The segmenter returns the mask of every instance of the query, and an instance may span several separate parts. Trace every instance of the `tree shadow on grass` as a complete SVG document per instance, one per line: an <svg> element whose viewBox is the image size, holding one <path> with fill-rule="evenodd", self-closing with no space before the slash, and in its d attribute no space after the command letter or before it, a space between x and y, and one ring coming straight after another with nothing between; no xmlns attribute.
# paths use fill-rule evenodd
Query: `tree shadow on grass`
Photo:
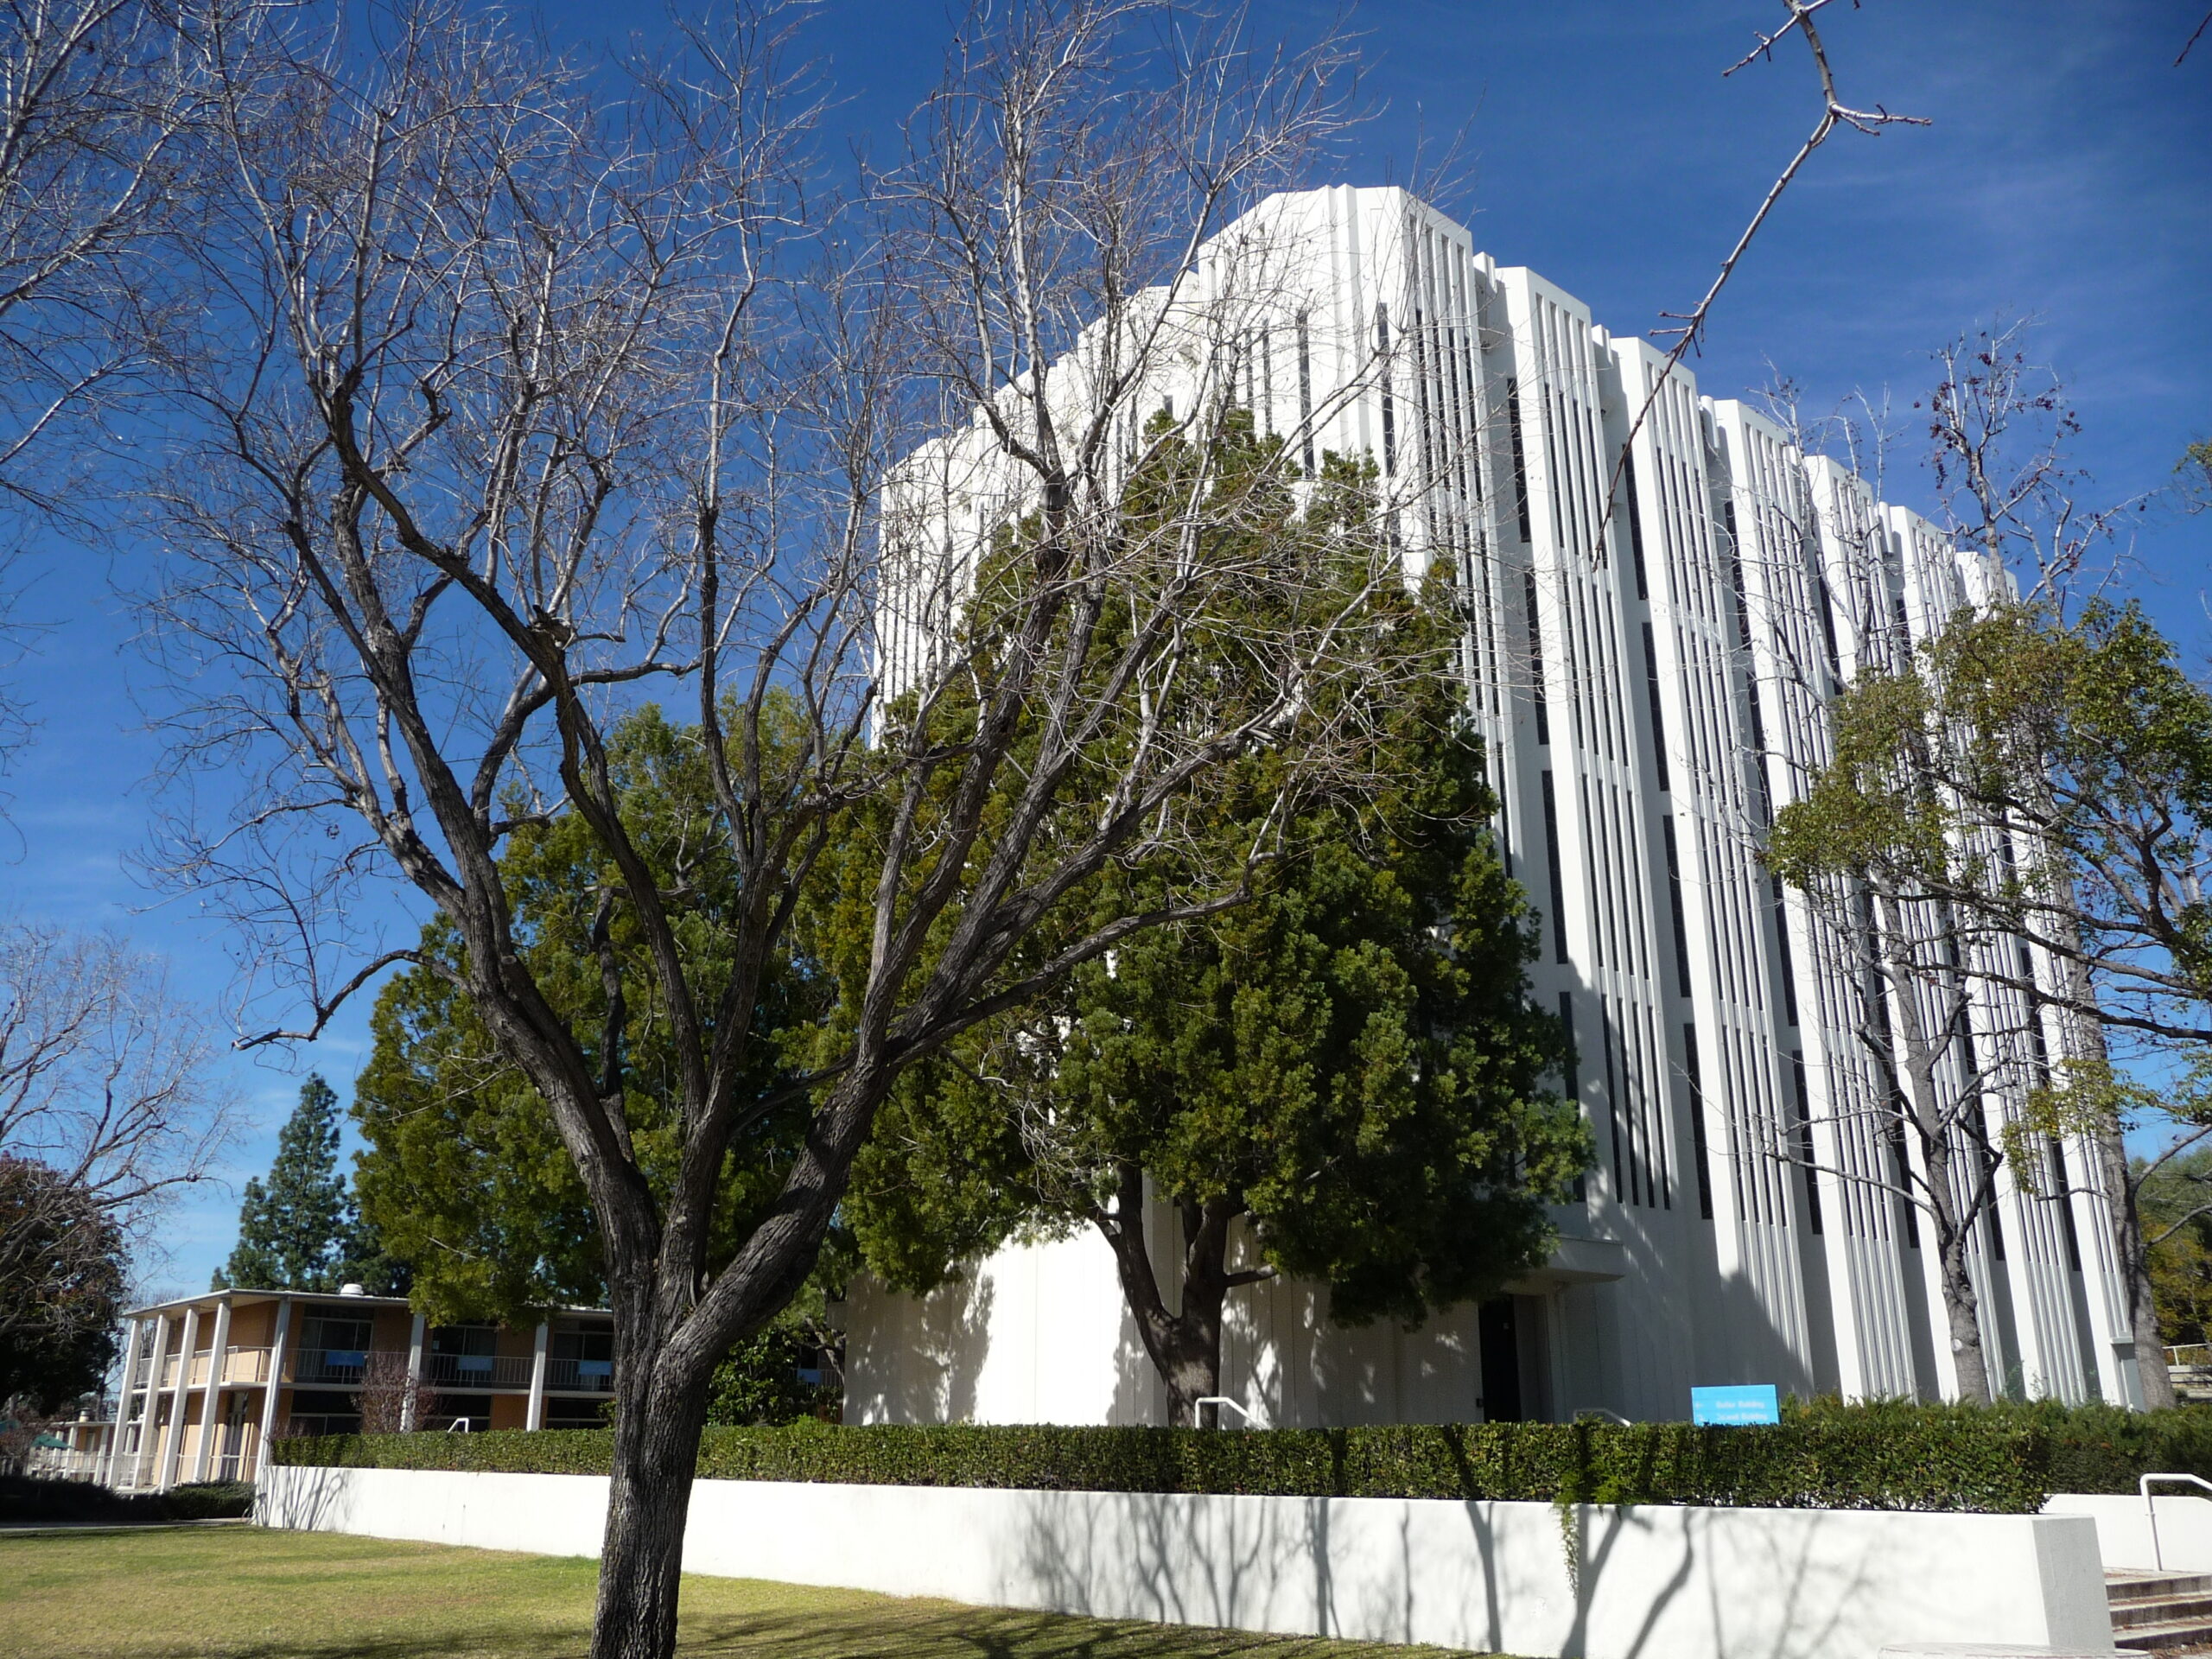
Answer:
<svg viewBox="0 0 2212 1659"><path fill-rule="evenodd" d="M1269 1659L1445 1659L1446 1649L1349 1643L1126 1621L1100 1621L992 1609L915 1605L893 1602L880 1609L701 1615L685 1618L678 1645L679 1659L1235 1659L1236 1655ZM397 1631L346 1638L327 1635L244 1643L218 1649L225 1659L582 1659L588 1646L584 1632L550 1632L542 1626L502 1630L494 1625L432 1634ZM188 1651L201 1655L209 1649L196 1643Z"/></svg>
<svg viewBox="0 0 2212 1659"><path fill-rule="evenodd" d="M893 1655L925 1659L1214 1659L1242 1655L1265 1656L1267 1659L1444 1659L1445 1649L1338 1642L1308 1637L1117 1620L1098 1620L985 1608L945 1607L927 1611L897 1604L888 1608L825 1615L712 1616L688 1620L678 1652L691 1659L892 1659Z"/></svg>

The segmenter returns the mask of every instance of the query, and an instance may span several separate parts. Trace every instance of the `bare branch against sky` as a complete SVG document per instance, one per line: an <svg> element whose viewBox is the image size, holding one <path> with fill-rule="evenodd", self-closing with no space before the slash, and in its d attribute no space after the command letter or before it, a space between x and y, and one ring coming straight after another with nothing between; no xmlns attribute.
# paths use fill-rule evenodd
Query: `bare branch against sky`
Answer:
<svg viewBox="0 0 2212 1659"><path fill-rule="evenodd" d="M166 1201L183 1188L208 1179L235 1126L235 1099L219 1074L220 1049L203 1014L171 992L163 965L117 938L16 923L0 926L0 1158L35 1161L57 1179L37 1188L41 1205L13 1209L0 1242L0 1337L12 1315L40 1305L24 1292L23 1274L38 1269L25 1255L33 1240L48 1239L48 1211L112 1225L143 1249L154 1247L153 1225Z"/></svg>
<svg viewBox="0 0 2212 1659"><path fill-rule="evenodd" d="M1929 118L1894 113L1878 102L1870 108L1857 108L1843 103L1828 53L1815 17L1834 0L1781 0L1788 18L1771 35L1757 30L1758 44L1722 73L1725 79L1759 61L1772 62L1775 48L1794 34L1804 41L1819 84L1821 113L1805 139L1777 176L1721 264L1705 294L1689 313L1662 313L1675 325L1654 328L1653 337L1674 339L1664 365L1653 380L1653 386L1634 418L1609 491L1608 517L1628 450L1673 369L1700 345L1717 300L1772 212L1811 156L1841 127L1873 136L1893 125L1929 126Z"/></svg>

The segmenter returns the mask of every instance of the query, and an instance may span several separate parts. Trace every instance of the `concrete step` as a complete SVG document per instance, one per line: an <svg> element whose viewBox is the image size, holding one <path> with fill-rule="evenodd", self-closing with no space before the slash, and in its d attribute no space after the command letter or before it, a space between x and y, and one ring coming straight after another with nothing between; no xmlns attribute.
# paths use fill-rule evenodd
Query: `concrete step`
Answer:
<svg viewBox="0 0 2212 1659"><path fill-rule="evenodd" d="M2212 1651L2212 1622L2193 1620L2170 1624L2152 1625L2114 1631L2115 1647L2124 1651L2176 1655Z"/></svg>
<svg viewBox="0 0 2212 1659"><path fill-rule="evenodd" d="M2125 1651L2171 1655L2212 1651L2212 1573L2185 1572L2115 1571L2106 1574L2115 1645Z"/></svg>
<svg viewBox="0 0 2212 1659"><path fill-rule="evenodd" d="M2108 1599L2114 1606L2128 1602L2212 1592L2212 1573L2177 1572L2160 1573L2145 1570L2124 1569L2110 1571L2106 1574Z"/></svg>
<svg viewBox="0 0 2212 1659"><path fill-rule="evenodd" d="M2150 1626L2160 1626L2193 1621L2212 1626L2212 1595L2201 1594L2113 1602L2110 1613L2115 1631Z"/></svg>

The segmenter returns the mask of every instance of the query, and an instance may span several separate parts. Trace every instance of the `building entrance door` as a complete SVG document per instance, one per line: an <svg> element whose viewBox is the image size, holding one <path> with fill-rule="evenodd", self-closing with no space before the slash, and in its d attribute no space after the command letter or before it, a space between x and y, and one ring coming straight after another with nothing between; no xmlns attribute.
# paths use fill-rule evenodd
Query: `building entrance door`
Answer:
<svg viewBox="0 0 2212 1659"><path fill-rule="evenodd" d="M1519 1421L1524 1419L1515 1299L1502 1295L1481 1305L1478 1313L1483 1414L1485 1421Z"/></svg>

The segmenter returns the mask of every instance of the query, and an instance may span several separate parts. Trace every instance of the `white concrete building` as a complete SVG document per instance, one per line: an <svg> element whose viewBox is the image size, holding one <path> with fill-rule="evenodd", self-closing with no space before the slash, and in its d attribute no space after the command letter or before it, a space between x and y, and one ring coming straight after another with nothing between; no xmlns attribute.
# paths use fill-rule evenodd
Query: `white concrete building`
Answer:
<svg viewBox="0 0 2212 1659"><path fill-rule="evenodd" d="M1959 606L2006 582L1827 458L1798 454L1781 429L1742 403L1704 397L1677 367L1630 435L1665 359L1642 340L1612 338L1574 297L1525 268L1499 268L1460 227L1401 190L1338 188L1270 200L1211 243L1190 299L1242 349L1188 353L1147 397L1171 410L1228 396L1296 450L1372 456L1395 510L1410 568L1448 557L1468 598L1467 696L1491 750L1508 864L1545 920L1534 993L1571 1020L1576 1058L1567 1084L1592 1126L1599 1154L1580 1203L1555 1211L1560 1243L1550 1263L1484 1307L1456 1309L1417 1331L1332 1326L1313 1287L1275 1282L1233 1300L1223 1386L1259 1421L1281 1425L1613 1414L1685 1418L1693 1385L1771 1382L1786 1392L1936 1397L1955 1392L1935 1255L1907 1205L1864 1179L1913 1154L1883 1127L1883 1099L1844 941L1758 861L1764 828L1827 756L1828 699L1863 666L1892 661ZM849 1312L849 1420L1157 1422L1165 1407L1099 1239L1004 1249L924 1302L859 1285ZM2056 1144L2033 1195L2009 1179L1974 1258L1992 1372L2010 1394L2134 1402L2139 1385L2091 1159ZM893 579L882 629L896 682L985 534L1018 499L981 422L918 451L893 486L943 583ZM2024 1081L2058 1045L2030 1009L1979 1007L1976 1040L2016 1046ZM1986 1097L1993 1141L2018 1090Z"/></svg>

